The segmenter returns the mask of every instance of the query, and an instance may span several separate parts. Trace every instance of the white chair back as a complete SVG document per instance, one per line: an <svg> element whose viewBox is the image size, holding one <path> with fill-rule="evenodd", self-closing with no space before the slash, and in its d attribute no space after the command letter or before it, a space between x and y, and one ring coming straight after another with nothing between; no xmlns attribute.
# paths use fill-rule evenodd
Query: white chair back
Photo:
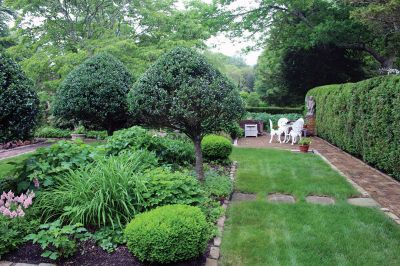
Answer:
<svg viewBox="0 0 400 266"><path fill-rule="evenodd" d="M269 119L270 129L270 131L274 130L272 121L273 120Z"/></svg>
<svg viewBox="0 0 400 266"><path fill-rule="evenodd" d="M293 123L292 128L292 130L296 132L301 132L303 130L304 124L304 119L301 118L297 120Z"/></svg>
<svg viewBox="0 0 400 266"><path fill-rule="evenodd" d="M278 121L278 126L279 128L287 126L287 123L290 121L286 118L280 118Z"/></svg>

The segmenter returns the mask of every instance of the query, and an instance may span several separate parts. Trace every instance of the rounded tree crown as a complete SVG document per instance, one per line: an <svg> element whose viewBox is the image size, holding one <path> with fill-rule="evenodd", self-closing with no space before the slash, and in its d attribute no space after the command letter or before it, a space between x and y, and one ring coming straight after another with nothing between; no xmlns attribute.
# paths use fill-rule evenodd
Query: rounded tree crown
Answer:
<svg viewBox="0 0 400 266"><path fill-rule="evenodd" d="M159 58L134 85L129 95L130 111L138 116L139 120L152 125L165 126L181 130L191 137L198 137L219 129L231 122L240 118L244 111L243 103L235 86L222 74L208 62L206 58L195 50L188 48L178 47Z"/></svg>
<svg viewBox="0 0 400 266"><path fill-rule="evenodd" d="M37 119L39 111L39 100L36 92L33 87L33 83L30 79L26 77L19 65L5 55L0 53L0 143L13 140L24 140L30 138L37 123Z"/></svg>
<svg viewBox="0 0 400 266"><path fill-rule="evenodd" d="M90 58L70 72L59 88L56 95L53 112L56 117L71 121L75 123L81 122L86 127L101 129L114 130L123 126L127 118L127 104L126 97L132 82L132 78L128 70L120 61L110 54L105 53L101 53Z"/></svg>

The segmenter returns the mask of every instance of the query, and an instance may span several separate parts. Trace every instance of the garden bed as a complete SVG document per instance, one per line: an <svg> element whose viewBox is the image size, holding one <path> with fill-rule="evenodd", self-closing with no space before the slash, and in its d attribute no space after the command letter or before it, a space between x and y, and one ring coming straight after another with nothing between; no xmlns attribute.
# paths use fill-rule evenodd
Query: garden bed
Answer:
<svg viewBox="0 0 400 266"><path fill-rule="evenodd" d="M11 261L15 263L27 263L31 264L48 263L55 263L58 265L80 265L89 265L106 266L110 265L117 266L124 266L128 265L137 266L145 266L149 264L142 263L130 253L126 246L121 246L111 253L106 252L92 241L86 241L79 244L79 249L74 256L67 259L56 261L41 257L42 250L39 245L30 242L23 245L17 249L9 253L2 257L2 260ZM192 266L204 265L208 253L210 245L209 245L204 255L189 261L169 264L163 264L161 265ZM152 265L159 265L157 264L150 264Z"/></svg>

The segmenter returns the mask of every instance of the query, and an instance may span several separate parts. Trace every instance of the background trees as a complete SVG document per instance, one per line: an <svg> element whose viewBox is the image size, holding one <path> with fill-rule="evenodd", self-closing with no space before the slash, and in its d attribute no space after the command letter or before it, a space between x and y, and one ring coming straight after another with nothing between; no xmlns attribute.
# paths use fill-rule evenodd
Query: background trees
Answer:
<svg viewBox="0 0 400 266"><path fill-rule="evenodd" d="M37 116L39 112L39 102L38 97L33 87L33 83L24 74L19 66L4 54L0 53L0 143L15 140L28 140L32 135L37 122Z"/></svg>
<svg viewBox="0 0 400 266"><path fill-rule="evenodd" d="M126 101L127 94L132 83L132 78L125 66L114 57L105 53L101 53L87 60L71 72L64 81L57 92L54 104L54 115L58 118L72 122L75 126L81 122L86 128L99 129L106 129L110 135L115 130L121 128L126 123L128 116L127 99Z"/></svg>
<svg viewBox="0 0 400 266"><path fill-rule="evenodd" d="M163 126L179 130L187 135L194 142L196 153L196 170L199 179L204 179L201 144L202 138L208 133L220 130L235 120L240 119L244 111L242 101L237 90L229 80L211 65L207 62L206 58L194 50L182 47L178 47L169 52L156 61L134 85L129 95L130 110L143 122L152 126Z"/></svg>
<svg viewBox="0 0 400 266"><path fill-rule="evenodd" d="M266 0L259 1L246 5L242 5L236 0L220 0L217 9L221 28L233 36L241 36L247 38L252 38L257 42L257 46L265 49L256 68L256 89L264 99L273 104L280 105L301 104L304 92L312 88L311 86L350 81L356 81L365 77L378 75L383 72L378 69L386 69L395 68L399 63L398 54L400 50L399 41L399 16L400 4L397 0L374 1L344 1L310 0L306 1ZM323 69L333 75L329 77L315 74L315 82L306 82L307 74ZM312 60L305 62L307 54L314 58L315 65L320 67L313 67ZM306 75L297 76L301 71ZM290 95L297 95L292 100Z"/></svg>

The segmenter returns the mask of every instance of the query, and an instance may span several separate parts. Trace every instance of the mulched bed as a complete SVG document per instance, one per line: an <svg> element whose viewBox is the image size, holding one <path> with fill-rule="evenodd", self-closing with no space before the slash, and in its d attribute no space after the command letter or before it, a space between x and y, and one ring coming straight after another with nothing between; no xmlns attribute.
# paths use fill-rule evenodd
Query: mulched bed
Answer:
<svg viewBox="0 0 400 266"><path fill-rule="evenodd" d="M112 253L108 253L95 244L93 241L87 241L81 243L75 256L69 258L64 260L54 261L41 257L42 250L39 245L30 243L30 242L23 245L17 249L3 256L2 260L15 262L36 264L41 263L53 263L59 265L66 265L70 266L74 265L78 266L90 266L94 265L99 266L125 266L129 265L136 266L162 266L159 264L145 264L138 261L128 250L126 246L120 246ZM177 263L168 264L169 266L197 266L204 265L206 260L206 256L209 252L209 246L206 253L202 256L194 260ZM167 266L167 264L161 264L164 266Z"/></svg>

